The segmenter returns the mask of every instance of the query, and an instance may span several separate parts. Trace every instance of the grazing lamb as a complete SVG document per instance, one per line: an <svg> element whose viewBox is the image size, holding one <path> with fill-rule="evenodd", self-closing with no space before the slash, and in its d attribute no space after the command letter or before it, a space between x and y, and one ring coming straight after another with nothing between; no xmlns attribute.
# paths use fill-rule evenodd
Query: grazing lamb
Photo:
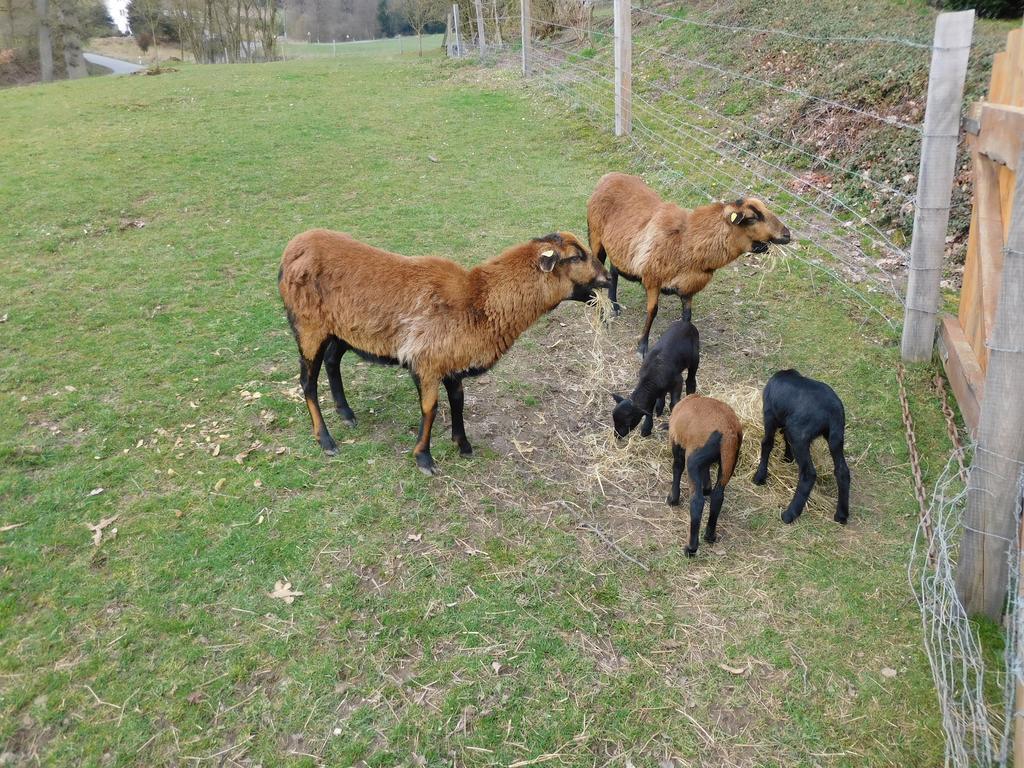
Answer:
<svg viewBox="0 0 1024 768"><path fill-rule="evenodd" d="M664 409L666 394L670 399L669 411L673 409L680 398L683 386L682 371L687 370L686 395L696 392L696 373L699 363L699 335L696 327L687 320L678 320L672 323L647 354L641 367L637 386L627 399L617 394L611 395L616 403L612 415L615 431L618 437L624 438L643 420L641 436L649 436L653 428L653 415L661 415Z"/></svg>
<svg viewBox="0 0 1024 768"><path fill-rule="evenodd" d="M696 394L689 394L672 409L669 426L669 435L673 453L673 475L671 491L666 503L674 507L679 504L681 476L685 465L691 491L689 543L685 551L692 557L698 549L701 519L706 495L710 495L710 511L704 539L711 544L717 539L716 531L718 518L724 499L724 492L737 464L743 436L742 426L735 412L723 402ZM712 488L710 477L710 466L718 462L717 480Z"/></svg>
<svg viewBox="0 0 1024 768"><path fill-rule="evenodd" d="M760 462L752 482L761 486L766 482L768 459L774 445L776 431L782 429L785 445L784 459L797 462L799 470L799 480L794 497L782 516L783 523L791 523L802 513L817 477L810 451L811 442L818 437L825 437L833 460L838 490L838 501L834 520L842 524L847 522L849 511L850 472L844 454L845 413L843 404L832 388L823 383L803 376L793 369L776 372L768 381L763 392L764 437L761 444Z"/></svg>
<svg viewBox="0 0 1024 768"><path fill-rule="evenodd" d="M588 202L588 225L591 250L603 264L607 257L611 262L611 287L608 296L616 303L618 275L643 283L647 297L647 320L637 348L641 358L646 355L651 327L657 314L660 293L679 295L682 302L684 319L689 319L692 296L707 286L715 271L747 252L764 253L770 243L784 244L790 242L790 230L757 198L743 198L727 203L715 203L690 210L664 201L637 176L611 172L601 178Z"/></svg>
<svg viewBox="0 0 1024 768"><path fill-rule="evenodd" d="M340 372L340 359L348 349L373 362L400 365L409 369L420 395L421 425L414 453L418 468L426 474L438 473L430 451L431 428L436 414L439 384L445 385L452 411L452 437L464 456L472 453L463 423L463 377L480 375L494 365L532 323L566 299L586 301L595 289L608 287L608 274L577 237L569 233L556 233L509 248L501 254L469 270L439 257L410 258L380 250L339 232L317 229L296 236L285 249L279 274L279 288L300 353L300 381L316 438L327 455L334 455L338 449L322 417L317 392L318 371L324 361L337 412L351 425L356 419L346 399Z"/></svg>

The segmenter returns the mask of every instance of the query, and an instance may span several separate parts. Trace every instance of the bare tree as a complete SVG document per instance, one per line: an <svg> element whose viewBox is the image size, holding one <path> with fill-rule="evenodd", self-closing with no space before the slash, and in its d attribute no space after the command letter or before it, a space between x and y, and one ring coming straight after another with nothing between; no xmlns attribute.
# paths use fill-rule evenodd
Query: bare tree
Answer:
<svg viewBox="0 0 1024 768"><path fill-rule="evenodd" d="M424 29L429 23L440 19L441 9L441 0L400 0L399 8L418 37L419 49L419 55L422 56L422 34Z"/></svg>
<svg viewBox="0 0 1024 768"><path fill-rule="evenodd" d="M52 82L54 74L52 36L49 18L49 0L36 0L36 8L38 28L38 44L41 74L42 82Z"/></svg>
<svg viewBox="0 0 1024 768"><path fill-rule="evenodd" d="M82 27L80 21L79 11L75 0L57 0L56 4L67 79L79 79L89 76L83 54Z"/></svg>

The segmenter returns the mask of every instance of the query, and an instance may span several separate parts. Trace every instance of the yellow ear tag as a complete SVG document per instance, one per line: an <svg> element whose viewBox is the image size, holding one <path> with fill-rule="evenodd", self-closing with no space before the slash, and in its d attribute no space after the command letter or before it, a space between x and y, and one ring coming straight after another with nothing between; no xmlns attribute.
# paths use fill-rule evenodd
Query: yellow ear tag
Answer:
<svg viewBox="0 0 1024 768"><path fill-rule="evenodd" d="M730 219L731 223L736 223L736 222L740 217L739 213L735 211L731 213Z"/></svg>
<svg viewBox="0 0 1024 768"><path fill-rule="evenodd" d="M540 253L541 256L548 257L555 255L555 254L554 250L550 249L548 249Z"/></svg>

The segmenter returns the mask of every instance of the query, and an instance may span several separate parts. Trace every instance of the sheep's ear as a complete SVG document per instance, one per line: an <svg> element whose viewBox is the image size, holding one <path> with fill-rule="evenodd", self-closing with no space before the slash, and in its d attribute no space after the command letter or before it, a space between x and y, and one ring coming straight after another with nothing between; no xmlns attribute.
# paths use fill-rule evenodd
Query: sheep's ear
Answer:
<svg viewBox="0 0 1024 768"><path fill-rule="evenodd" d="M611 395L612 398L617 404L623 402L624 398L620 395L613 393Z"/></svg>
<svg viewBox="0 0 1024 768"><path fill-rule="evenodd" d="M728 215L728 220L731 224L739 226L745 223L746 219L742 210L732 210Z"/></svg>
<svg viewBox="0 0 1024 768"><path fill-rule="evenodd" d="M539 254L538 265L543 272L551 272L559 261L558 253L552 249L545 249Z"/></svg>

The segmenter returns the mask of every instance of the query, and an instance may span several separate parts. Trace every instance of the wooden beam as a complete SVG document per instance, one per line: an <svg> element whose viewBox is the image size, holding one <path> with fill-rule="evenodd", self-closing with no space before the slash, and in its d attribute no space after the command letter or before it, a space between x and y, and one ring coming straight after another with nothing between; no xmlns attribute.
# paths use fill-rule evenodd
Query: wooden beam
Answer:
<svg viewBox="0 0 1024 768"><path fill-rule="evenodd" d="M957 156L962 98L974 24L974 10L939 14L936 21L922 143L916 207L910 253L910 259L900 356L906 362L925 362L932 358L935 339L945 241Z"/></svg>
<svg viewBox="0 0 1024 768"><path fill-rule="evenodd" d="M984 613L996 622L1001 618L1008 585L1008 544L1015 540L1017 531L1016 506L1018 495L1018 478L1024 465L1024 401L1021 397L1020 384L1024 379L1024 173L1017 173L1015 199L1004 257L1004 266L993 333L989 343L989 357L974 461L969 478L967 502L957 575L957 590L968 616ZM1023 156L1017 166L1024 164Z"/></svg>
<svg viewBox="0 0 1024 768"><path fill-rule="evenodd" d="M987 103L982 103L980 113L980 129L978 137L972 140L978 151L1000 164L1016 172L1016 167L1024 140L1024 107Z"/></svg>
<svg viewBox="0 0 1024 768"><path fill-rule="evenodd" d="M984 375L972 348L957 319L949 315L943 315L940 319L938 346L939 355L960 409L961 415L972 437L976 435L980 414L981 402L984 395Z"/></svg>
<svg viewBox="0 0 1024 768"><path fill-rule="evenodd" d="M614 132L616 136L630 135L632 128L632 49L631 0L613 0L614 33L614 62L615 66L614 81Z"/></svg>

